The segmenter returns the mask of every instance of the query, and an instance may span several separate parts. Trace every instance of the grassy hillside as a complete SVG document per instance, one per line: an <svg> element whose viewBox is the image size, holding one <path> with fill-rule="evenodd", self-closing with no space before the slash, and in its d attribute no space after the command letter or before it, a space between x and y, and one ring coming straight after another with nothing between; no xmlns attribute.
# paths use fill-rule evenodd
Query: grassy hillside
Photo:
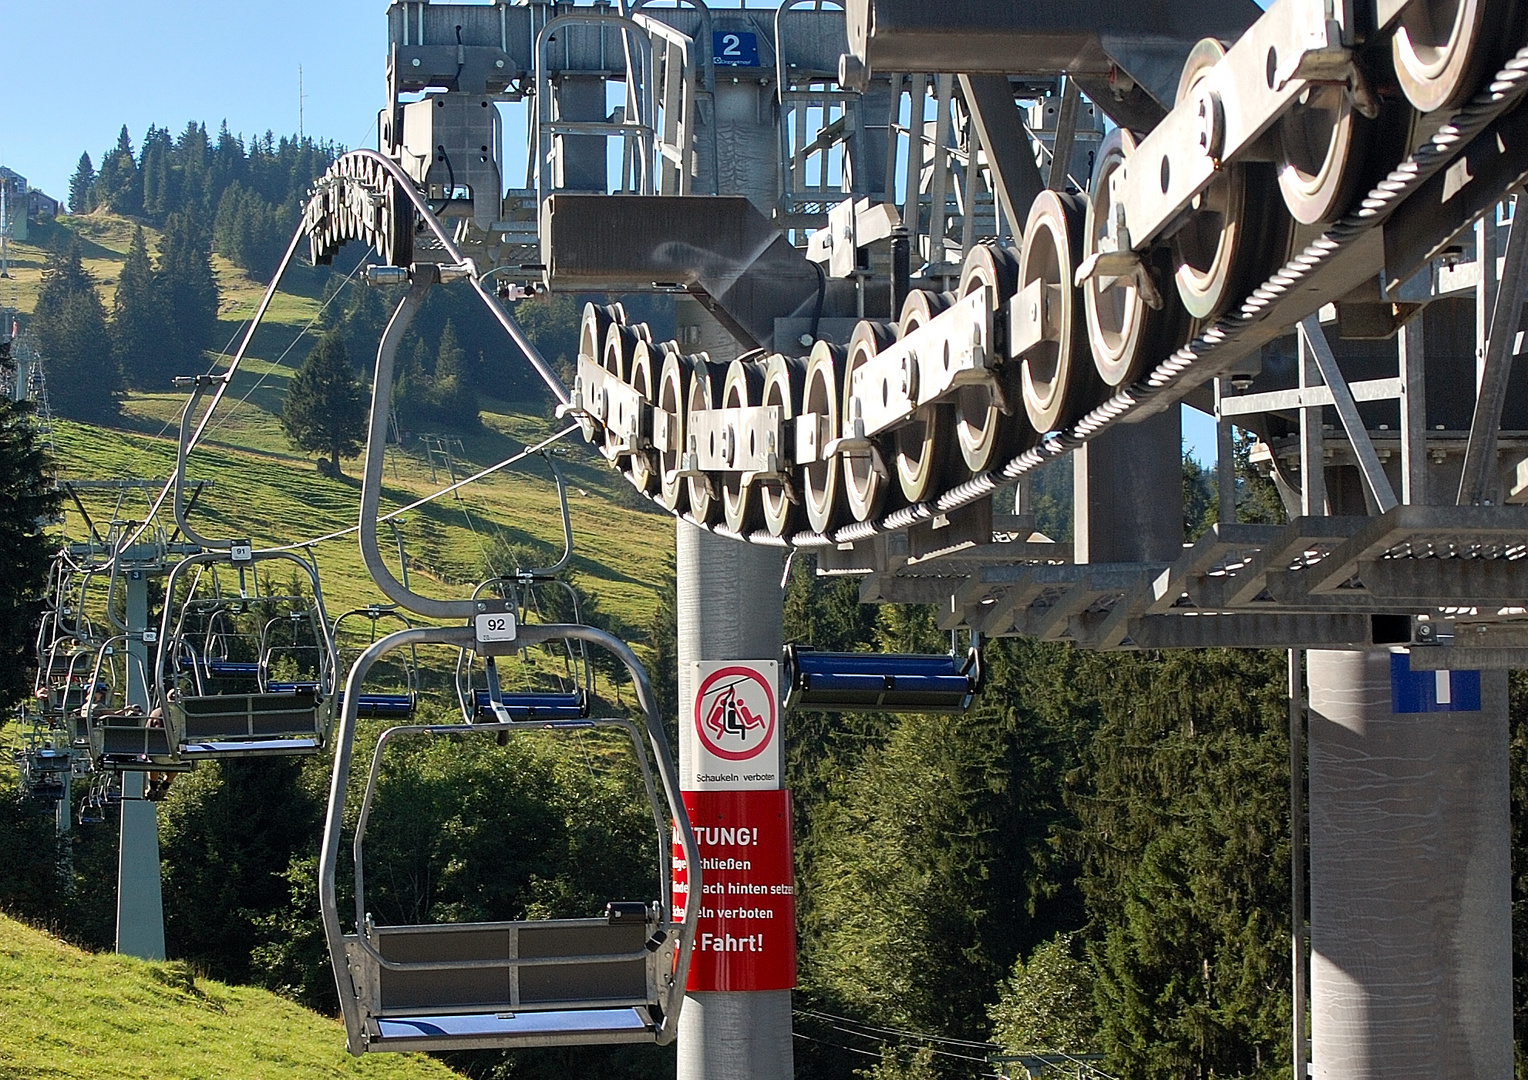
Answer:
<svg viewBox="0 0 1528 1080"><path fill-rule="evenodd" d="M250 536L259 546L293 543L355 525L359 502L359 460L345 462L346 479L328 480L285 442L277 419L289 379L316 339L309 327L320 311L320 282L312 270L297 268L267 315L244 364L190 466L191 477L213 481L198 502L193 522L207 536ZM460 595L481 577L496 540L560 550L561 536L555 487L543 462L534 458L408 515L401 529L419 590L441 596ZM644 505L577 436L565 441L575 543L574 570L584 588L598 594L599 610L633 627L647 624L672 552L673 530L669 518ZM54 425L61 479L167 478L174 465L176 427L184 399L178 392L129 394L119 426L104 428L61 420ZM68 218L37 231L34 244L13 247L16 282L10 290L0 287L0 301L31 309L46 247L66 228L78 235L108 307L134 225L107 213ZM520 404L484 400L483 429L464 435L455 466L459 478L499 461L561 429L544 401ZM353 534L315 547L330 615L384 599L366 578ZM391 510L437 490L450 482L440 462L433 471L417 443L389 451L384 510ZM237 341L264 288L221 258L214 258L222 297L220 316L223 340ZM105 491L81 495L98 528L114 519L141 520L149 493L135 491L121 498ZM67 502L64 531L72 540L86 537L85 521ZM352 352L365 357L375 342L353 342ZM340 259L348 265L363 253L357 248ZM159 238L149 230L151 249Z"/></svg>
<svg viewBox="0 0 1528 1080"><path fill-rule="evenodd" d="M184 964L147 962L109 954L94 955L69 946L13 920L0 916L0 1067L3 1080L227 1080L311 1080L368 1076L380 1080L448 1080L458 1074L421 1055L376 1055L356 1060L346 1053L341 1025L263 990L229 986L199 977Z"/></svg>

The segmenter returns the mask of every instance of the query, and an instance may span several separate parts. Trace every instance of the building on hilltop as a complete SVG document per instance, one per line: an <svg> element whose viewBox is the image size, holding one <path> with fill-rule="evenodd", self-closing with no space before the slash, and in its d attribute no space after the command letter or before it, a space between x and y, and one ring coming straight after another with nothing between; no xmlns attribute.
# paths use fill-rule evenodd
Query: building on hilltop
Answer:
<svg viewBox="0 0 1528 1080"><path fill-rule="evenodd" d="M4 199L4 213L0 225L8 226L8 239L25 242L29 237L29 220L50 221L57 217L62 209L60 203L40 190L30 188L25 177L8 168L0 166L0 190Z"/></svg>

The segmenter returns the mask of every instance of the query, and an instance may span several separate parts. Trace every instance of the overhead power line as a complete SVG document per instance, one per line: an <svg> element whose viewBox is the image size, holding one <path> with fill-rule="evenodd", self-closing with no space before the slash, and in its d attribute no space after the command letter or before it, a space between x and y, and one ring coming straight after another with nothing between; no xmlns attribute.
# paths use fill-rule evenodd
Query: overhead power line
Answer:
<svg viewBox="0 0 1528 1080"><path fill-rule="evenodd" d="M577 424L566 428L510 457L422 498L378 518L379 523L391 520L454 492L467 485L520 462L578 430ZM301 549L347 536L358 531L359 524L303 541L276 547L258 549L263 553L274 553Z"/></svg>

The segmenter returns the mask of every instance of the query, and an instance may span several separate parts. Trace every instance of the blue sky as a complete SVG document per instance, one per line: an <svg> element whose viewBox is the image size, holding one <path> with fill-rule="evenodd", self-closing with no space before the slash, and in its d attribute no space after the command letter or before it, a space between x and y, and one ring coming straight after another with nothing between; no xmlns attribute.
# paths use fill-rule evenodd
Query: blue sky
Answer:
<svg viewBox="0 0 1528 1080"><path fill-rule="evenodd" d="M68 181L83 150L97 162L126 122L136 147L150 123L179 131L190 118L205 121L213 133L224 118L236 133L295 133L298 126L298 68L303 68L305 131L353 146L374 141L375 115L384 102L386 0L197 0L70 0L5 0L3 69L7 91L0 112L0 161L55 197L67 198Z"/></svg>
<svg viewBox="0 0 1528 1080"><path fill-rule="evenodd" d="M98 164L125 122L137 148L150 123L178 132L190 118L204 121L213 133L223 120L243 135L296 133L299 116L298 67L302 67L304 131L351 147L374 144L375 115L384 102L387 0L75 0L65 6L53 0L5 0L3 69L8 90L0 110L0 161L52 196L67 199L69 179L83 150ZM1184 436L1195 456L1207 464L1215 458L1214 421L1192 409L1184 409ZM506 150L513 156L514 135L507 133Z"/></svg>

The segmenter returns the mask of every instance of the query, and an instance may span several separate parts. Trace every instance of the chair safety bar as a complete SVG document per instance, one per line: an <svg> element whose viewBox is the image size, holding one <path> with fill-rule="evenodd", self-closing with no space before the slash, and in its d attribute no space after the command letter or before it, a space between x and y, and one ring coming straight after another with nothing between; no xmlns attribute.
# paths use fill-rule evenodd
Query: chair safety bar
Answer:
<svg viewBox="0 0 1528 1080"><path fill-rule="evenodd" d="M425 643L471 650L476 645L472 627L428 627L400 630L378 640L362 653L349 672L335 739L335 757L320 863L320 908L351 1052L485 1048L623 1042L671 1043L676 1036L700 905L688 904L683 922L673 923L666 824L672 820L692 874L691 891L699 894L700 855L679 791L678 777L646 673L628 647L604 631L574 623L521 626L518 644L529 647L557 640L576 640L606 648L628 667L643 712L645 731L629 719L514 719L502 700L487 702L496 723L397 726L379 737L357 823L354 847L356 933L346 935L339 918L337 878L348 782L367 672L388 652ZM606 918L423 926L374 926L366 915L361 848L386 741L404 735L458 735L587 728L621 726L634 741L654 815L663 899L655 905L611 904Z"/></svg>
<svg viewBox="0 0 1528 1080"><path fill-rule="evenodd" d="M786 678L789 689L785 706L813 711L962 712L968 709L981 689L983 675L980 652L974 648L963 658L953 654L898 654L819 652L804 646L788 645L785 651Z"/></svg>

